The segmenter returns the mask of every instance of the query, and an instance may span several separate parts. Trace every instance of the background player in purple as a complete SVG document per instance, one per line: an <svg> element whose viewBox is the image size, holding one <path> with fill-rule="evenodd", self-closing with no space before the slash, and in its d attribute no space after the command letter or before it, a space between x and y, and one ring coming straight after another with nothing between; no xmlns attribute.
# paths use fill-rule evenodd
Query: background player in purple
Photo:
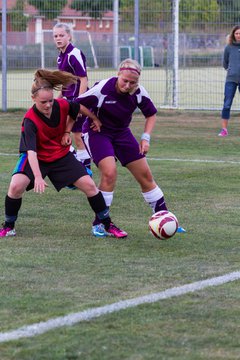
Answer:
<svg viewBox="0 0 240 360"><path fill-rule="evenodd" d="M89 90L80 96L76 101L92 109L98 117L102 124L100 132L95 132L91 130L89 121L87 120L83 127L85 145L86 145L90 152L94 162L100 171L100 183L99 187L105 199L106 204L110 207L113 199L114 189L117 178L117 170L115 158L132 173L141 188L144 200L149 204L154 213L161 210L167 210L163 193L161 189L156 183L153 177L145 156L149 150L150 142L150 137L156 121L156 115L157 111L148 94L144 87L139 84L139 79L141 72L141 66L134 60L130 59L126 59L119 65L118 76L103 80L96 84ZM138 108L140 109L145 118L145 123L144 130L139 143L133 135L129 127L134 111ZM93 223L92 232L95 236L108 236L108 233L99 219L96 217ZM115 237L127 237L127 232L116 228ZM179 228L178 232L183 232L185 229Z"/></svg>
<svg viewBox="0 0 240 360"><path fill-rule="evenodd" d="M104 200L103 196L88 173L84 165L76 159L72 152L69 151L71 143L71 139L68 133L65 134L67 125L70 117L72 122L77 118L79 111L92 119L92 129L99 132L101 124L98 119L87 109L83 106L76 103L70 102L65 99L54 99L54 90L58 90L58 86L64 86L77 81L76 77L69 73L60 71L52 71L40 69L35 72L35 79L31 91L32 97L34 104L26 113L22 123L20 145L20 156L13 173L7 194L5 200L5 222L3 226L0 230L0 237L16 236L16 232L14 228L22 202L22 197L24 192L32 189L38 193L43 193L45 189L48 185L44 179L47 175L58 192L69 184L73 184L86 195L90 206L97 216L101 218L106 228L109 229L111 222L109 215L109 210Z"/></svg>
<svg viewBox="0 0 240 360"><path fill-rule="evenodd" d="M57 59L58 70L60 70L69 72L78 77L78 80L76 84L72 84L66 89L62 89L61 95L69 100L72 100L77 97L88 89L88 82L86 64L86 60L85 56L81 50L72 45L71 40L72 36L70 27L64 23L57 23L53 29L53 36L56 46L59 51L59 55ZM89 155L85 148L84 144L82 140L82 125L85 120L85 116L79 116L72 129L73 136L76 147L76 155L78 160L83 162L86 167L91 168L91 160Z"/></svg>

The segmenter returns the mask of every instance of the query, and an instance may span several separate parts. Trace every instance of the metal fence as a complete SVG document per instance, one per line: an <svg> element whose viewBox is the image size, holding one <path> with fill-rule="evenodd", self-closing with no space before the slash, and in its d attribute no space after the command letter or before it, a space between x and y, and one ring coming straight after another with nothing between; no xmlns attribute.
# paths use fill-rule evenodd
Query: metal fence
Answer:
<svg viewBox="0 0 240 360"><path fill-rule="evenodd" d="M82 49L87 58L89 80L90 86L102 78L115 75L117 63L124 58L129 57L137 58L143 68L141 80L158 108L206 109L221 109L222 105L225 76L225 71L222 67L222 55L227 35L240 18L240 0L173 0L120 0L93 0L84 2L67 0L44 1L4 0L0 2L2 10L1 63L2 67L1 80L1 94L2 108L25 108L31 104L30 91L34 71L39 67L56 68L57 51L53 43L52 28L58 22L66 22L73 28L73 43ZM238 109L237 98L232 109ZM3 47L6 39L6 53ZM4 15L4 4L7 8Z"/></svg>

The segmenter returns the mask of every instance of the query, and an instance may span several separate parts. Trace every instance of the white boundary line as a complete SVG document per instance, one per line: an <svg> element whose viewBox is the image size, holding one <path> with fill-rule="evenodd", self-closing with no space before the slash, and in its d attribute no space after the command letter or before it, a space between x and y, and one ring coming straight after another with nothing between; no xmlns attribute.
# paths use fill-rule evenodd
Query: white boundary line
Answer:
<svg viewBox="0 0 240 360"><path fill-rule="evenodd" d="M31 337L45 333L51 330L65 326L71 326L77 323L97 318L101 316L119 311L125 309L148 303L153 303L162 300L201 290L208 287L220 285L240 279L240 271L238 271L220 276L172 288L157 293L153 293L145 296L137 297L132 299L124 300L97 308L91 308L81 312L69 314L68 315L51 319L45 322L41 322L19 328L10 332L0 333L0 343L1 343L22 338Z"/></svg>
<svg viewBox="0 0 240 360"><path fill-rule="evenodd" d="M148 160L161 161L166 161L183 162L188 162L205 163L225 163L236 164L240 164L240 161L222 160L213 160L195 159L189 159L171 158L157 158L147 157Z"/></svg>
<svg viewBox="0 0 240 360"><path fill-rule="evenodd" d="M10 156L14 156L15 157L19 155L20 154L14 154L4 153L0 153L0 156L6 156L6 157Z"/></svg>
<svg viewBox="0 0 240 360"><path fill-rule="evenodd" d="M219 160L195 159L191 159L173 158L163 158L147 157L147 160L160 161L166 161L183 162L187 162L206 163L223 163L236 164L240 164L240 161L228 160ZM13 156L15 157L20 155L19 154L1 153L0 152L0 156L4 156L8 157Z"/></svg>

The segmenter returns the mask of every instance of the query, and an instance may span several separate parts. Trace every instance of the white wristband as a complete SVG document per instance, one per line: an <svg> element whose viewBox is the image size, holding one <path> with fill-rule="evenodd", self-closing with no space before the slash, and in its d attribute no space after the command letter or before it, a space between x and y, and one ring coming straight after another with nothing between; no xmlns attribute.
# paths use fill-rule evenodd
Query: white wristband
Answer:
<svg viewBox="0 0 240 360"><path fill-rule="evenodd" d="M146 133L143 133L141 136L141 140L145 140L149 142L150 142L150 138L151 138L150 134Z"/></svg>

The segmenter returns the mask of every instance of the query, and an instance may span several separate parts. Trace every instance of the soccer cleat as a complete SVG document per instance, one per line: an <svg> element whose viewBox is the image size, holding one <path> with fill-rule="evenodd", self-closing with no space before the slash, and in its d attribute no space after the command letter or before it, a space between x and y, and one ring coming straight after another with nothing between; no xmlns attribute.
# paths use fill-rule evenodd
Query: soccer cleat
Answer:
<svg viewBox="0 0 240 360"><path fill-rule="evenodd" d="M107 233L104 226L101 222L100 224L93 225L92 228L92 234L96 237L105 237L109 235L108 232Z"/></svg>
<svg viewBox="0 0 240 360"><path fill-rule="evenodd" d="M111 222L109 229L108 227L107 233L111 236L118 238L124 238L128 236L127 232L124 231L120 229L112 223Z"/></svg>
<svg viewBox="0 0 240 360"><path fill-rule="evenodd" d="M219 134L218 135L218 136L223 137L229 136L228 135L228 130L226 128L222 128Z"/></svg>
<svg viewBox="0 0 240 360"><path fill-rule="evenodd" d="M0 229L0 237L6 237L15 236L16 234L16 233L15 229L12 229L8 227L4 227Z"/></svg>
<svg viewBox="0 0 240 360"><path fill-rule="evenodd" d="M186 233L186 230L182 227L179 226L176 232L177 233Z"/></svg>

